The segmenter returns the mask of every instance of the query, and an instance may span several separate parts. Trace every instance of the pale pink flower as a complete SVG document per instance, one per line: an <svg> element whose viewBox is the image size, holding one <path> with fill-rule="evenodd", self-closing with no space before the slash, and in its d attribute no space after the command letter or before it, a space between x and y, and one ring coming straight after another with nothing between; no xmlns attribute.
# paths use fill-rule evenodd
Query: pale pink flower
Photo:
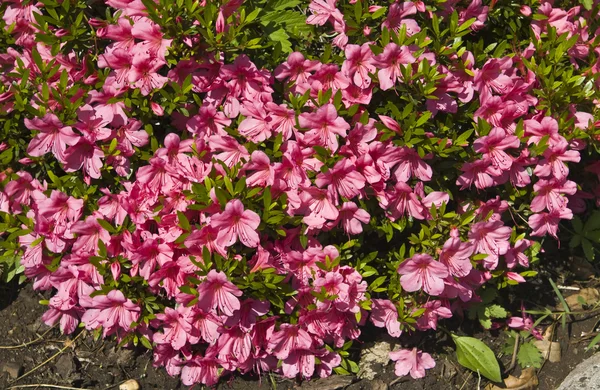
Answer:
<svg viewBox="0 0 600 390"><path fill-rule="evenodd" d="M541 179L533 185L536 192L536 195L531 202L530 209L534 212L539 212L545 209L552 211L556 209L562 209L567 206L568 200L566 197L561 195L562 194L574 195L577 191L577 186L575 182L567 180L562 181L552 178L549 180Z"/></svg>
<svg viewBox="0 0 600 390"><path fill-rule="evenodd" d="M468 275L473 267L471 263L470 258L474 251L474 248L472 244L468 242L463 242L457 237L451 237L445 242L442 250L439 256L439 261L447 266L449 271L453 276L464 277Z"/></svg>
<svg viewBox="0 0 600 390"><path fill-rule="evenodd" d="M338 221L341 221L342 226L347 234L351 235L355 235L359 234L363 232L362 224L368 224L370 220L371 216L367 211L363 209L358 207L354 202L344 202L339 212Z"/></svg>
<svg viewBox="0 0 600 390"><path fill-rule="evenodd" d="M192 327L189 316L189 311L183 306L179 306L177 310L175 310L169 307L166 307L164 313L159 313L155 316L161 323L164 332L154 332L153 341L158 344L170 344L174 350L180 350L188 343L188 336L192 331Z"/></svg>
<svg viewBox="0 0 600 390"><path fill-rule="evenodd" d="M342 159L335 164L333 168L324 173L319 173L316 178L315 183L320 188L326 187L329 193L334 200L335 204L339 204L338 194L347 199L351 199L360 194L365 185L366 180L363 175L356 171L355 165L348 159Z"/></svg>
<svg viewBox="0 0 600 390"><path fill-rule="evenodd" d="M435 367L435 362L429 354L413 348L412 350L406 349L390 352L389 356L391 360L396 361L395 366L395 374L398 376L404 376L410 373L411 377L414 379L424 378L425 374L425 370L430 369Z"/></svg>
<svg viewBox="0 0 600 390"><path fill-rule="evenodd" d="M312 0L309 6L309 11L310 9L312 15L309 16L306 21L307 24L324 25L330 18L343 19L343 15L341 13L336 7L337 0Z"/></svg>
<svg viewBox="0 0 600 390"><path fill-rule="evenodd" d="M565 180L569 173L569 167L564 163L568 161L573 162L578 162L581 160L580 153L575 150L567 150L568 144L565 140L554 145L550 145L544 152L543 155L544 159L542 159L534 169L534 174L540 177L547 177L551 176L560 181Z"/></svg>
<svg viewBox="0 0 600 390"><path fill-rule="evenodd" d="M557 239L558 225L561 219L572 219L573 215L572 210L568 208L564 208L562 209L555 209L548 213L544 212L531 215L528 220L529 225L533 230L531 234L533 236L543 236L548 234Z"/></svg>
<svg viewBox="0 0 600 390"><path fill-rule="evenodd" d="M438 296L444 291L444 279L449 275L448 268L444 264L434 260L432 257L426 254L416 254L399 265L397 272L401 275L400 280L403 289L409 292L413 292L422 289L430 295Z"/></svg>
<svg viewBox="0 0 600 390"><path fill-rule="evenodd" d="M433 300L425 303L422 308L426 311L418 318L417 322L417 326L419 330L426 330L430 329L437 330L438 318L451 318L453 314L449 307L445 305L439 300Z"/></svg>
<svg viewBox="0 0 600 390"><path fill-rule="evenodd" d="M255 171L247 174L246 183L249 187L257 187L273 186L275 179L275 172L274 168L271 164L268 156L263 151L257 150L252 153L252 154L249 162L244 166L244 171Z"/></svg>
<svg viewBox="0 0 600 390"><path fill-rule="evenodd" d="M184 385L191 386L200 383L209 386L217 384L219 376L219 369L222 362L216 358L216 348L209 348L206 352L204 357L198 354L191 359L186 361L181 371L181 380Z"/></svg>

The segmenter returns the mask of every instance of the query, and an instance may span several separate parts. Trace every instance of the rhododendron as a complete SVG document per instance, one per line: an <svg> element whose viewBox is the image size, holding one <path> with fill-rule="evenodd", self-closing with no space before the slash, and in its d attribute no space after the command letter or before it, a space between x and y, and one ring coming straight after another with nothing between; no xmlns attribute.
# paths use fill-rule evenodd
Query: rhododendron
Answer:
<svg viewBox="0 0 600 390"><path fill-rule="evenodd" d="M320 0L247 2L240 0L186 3L107 0L91 8L84 0L71 0L71 9L86 9L86 23L77 15L43 3L2 2L0 23L8 43L0 46L0 279L32 279L33 289L47 291L45 322L72 334L82 327L116 338L124 345L151 348L156 368L162 366L186 385L216 385L221 375L271 372L298 379L357 372L352 360L368 321L401 341L408 349L390 353L398 375L421 377L435 364L430 355L415 348L420 332L439 328L443 320L457 314L490 326L484 317L502 291L524 283L536 273L526 270L570 241L571 254L592 257L593 235L580 240L600 204L600 168L595 158L599 147L600 23L586 2L568 9L547 1L527 5L473 1L430 4L420 1L379 2ZM533 320L524 316L491 324L528 330Z"/></svg>
<svg viewBox="0 0 600 390"><path fill-rule="evenodd" d="M396 361L395 366L395 374L399 376L404 376L410 373L411 377L415 379L422 378L425 376L425 370L435 367L435 362L429 354L413 348L412 350L405 349L397 351L390 352L390 359Z"/></svg>
<svg viewBox="0 0 600 390"><path fill-rule="evenodd" d="M444 291L444 283L443 279L448 276L448 268L443 264L435 260L430 256L426 254L418 254L400 264L397 271L401 276L400 281L403 288L410 292L417 291L422 289L427 293L434 296L439 295Z"/></svg>

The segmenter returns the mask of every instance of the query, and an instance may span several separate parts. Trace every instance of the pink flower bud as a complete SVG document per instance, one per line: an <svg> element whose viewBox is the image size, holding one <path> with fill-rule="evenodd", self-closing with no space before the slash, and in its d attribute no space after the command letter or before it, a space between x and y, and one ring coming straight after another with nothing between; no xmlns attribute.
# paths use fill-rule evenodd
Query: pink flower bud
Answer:
<svg viewBox="0 0 600 390"><path fill-rule="evenodd" d="M110 269L114 280L118 280L119 277L121 273L121 267L119 262L117 261L116 261L111 264Z"/></svg>
<svg viewBox="0 0 600 390"><path fill-rule="evenodd" d="M162 106L157 103L153 102L150 103L151 108L155 115L159 116L163 116L164 114L164 110Z"/></svg>
<svg viewBox="0 0 600 390"><path fill-rule="evenodd" d="M514 272L506 272L506 277L511 280L515 281L519 283L523 283L527 281L519 274Z"/></svg>
<svg viewBox="0 0 600 390"><path fill-rule="evenodd" d="M365 37L366 36L370 35L371 31L371 28L369 26L365 26L363 29L363 33Z"/></svg>
<svg viewBox="0 0 600 390"><path fill-rule="evenodd" d="M31 165L34 161L31 159L27 157L18 160L18 162L24 165Z"/></svg>
<svg viewBox="0 0 600 390"><path fill-rule="evenodd" d="M527 17L531 15L532 13L532 11L530 7L526 5L522 5L520 9L521 14Z"/></svg>

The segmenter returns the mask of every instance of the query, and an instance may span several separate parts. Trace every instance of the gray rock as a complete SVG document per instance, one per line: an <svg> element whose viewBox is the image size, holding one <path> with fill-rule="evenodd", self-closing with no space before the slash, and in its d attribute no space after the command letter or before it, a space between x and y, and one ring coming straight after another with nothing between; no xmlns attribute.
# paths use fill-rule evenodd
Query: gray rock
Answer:
<svg viewBox="0 0 600 390"><path fill-rule="evenodd" d="M62 354L57 360L55 364L55 369L57 374L61 376L64 380L65 379L69 378L71 374L75 372L76 366L74 360L72 356L68 354Z"/></svg>
<svg viewBox="0 0 600 390"><path fill-rule="evenodd" d="M573 371L566 377L557 390L600 390L600 354L598 353L592 356L575 367Z"/></svg>
<svg viewBox="0 0 600 390"><path fill-rule="evenodd" d="M347 387L346 390L388 390L388 385L383 381L378 379L374 380L364 379Z"/></svg>
<svg viewBox="0 0 600 390"><path fill-rule="evenodd" d="M1 371L6 373L13 379L15 379L19 377L23 372L23 366L17 363L12 362L8 362L1 365Z"/></svg>
<svg viewBox="0 0 600 390"><path fill-rule="evenodd" d="M361 352L361 356L359 364L360 370L357 377L365 379L374 379L377 374L379 374L383 371L383 367L390 361L389 354L392 350L392 345L386 341L370 344L366 344Z"/></svg>

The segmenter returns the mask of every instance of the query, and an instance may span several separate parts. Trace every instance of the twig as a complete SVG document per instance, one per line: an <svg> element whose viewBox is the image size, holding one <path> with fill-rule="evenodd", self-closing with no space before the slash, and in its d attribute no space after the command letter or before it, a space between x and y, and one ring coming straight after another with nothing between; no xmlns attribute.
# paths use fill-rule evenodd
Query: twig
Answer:
<svg viewBox="0 0 600 390"><path fill-rule="evenodd" d="M19 345L11 346L0 346L0 349L8 350L9 349L17 349L25 347L43 340L44 336L54 329L56 325L55 325L49 329L36 339Z"/></svg>
<svg viewBox="0 0 600 390"><path fill-rule="evenodd" d="M515 337L515 342L510 366L505 370L505 373L507 373L514 369L514 368L516 364L517 353L519 344L520 335L518 332Z"/></svg>
<svg viewBox="0 0 600 390"><path fill-rule="evenodd" d="M76 341L84 332L81 332L72 340L66 343L67 345L60 350L49 358L40 364L11 382L12 383L14 383L26 377L37 370L45 365L66 351L69 347L73 346Z"/></svg>
<svg viewBox="0 0 600 390"><path fill-rule="evenodd" d="M51 388L67 390L87 390L89 389L71 387L65 386L56 385L48 384L28 384L24 385L17 385L10 387L7 388L7 390L13 389L26 388L37 388L41 387L46 388Z"/></svg>
<svg viewBox="0 0 600 390"><path fill-rule="evenodd" d="M558 289L565 290L575 291L579 291L582 290L578 287L570 286L557 285Z"/></svg>

